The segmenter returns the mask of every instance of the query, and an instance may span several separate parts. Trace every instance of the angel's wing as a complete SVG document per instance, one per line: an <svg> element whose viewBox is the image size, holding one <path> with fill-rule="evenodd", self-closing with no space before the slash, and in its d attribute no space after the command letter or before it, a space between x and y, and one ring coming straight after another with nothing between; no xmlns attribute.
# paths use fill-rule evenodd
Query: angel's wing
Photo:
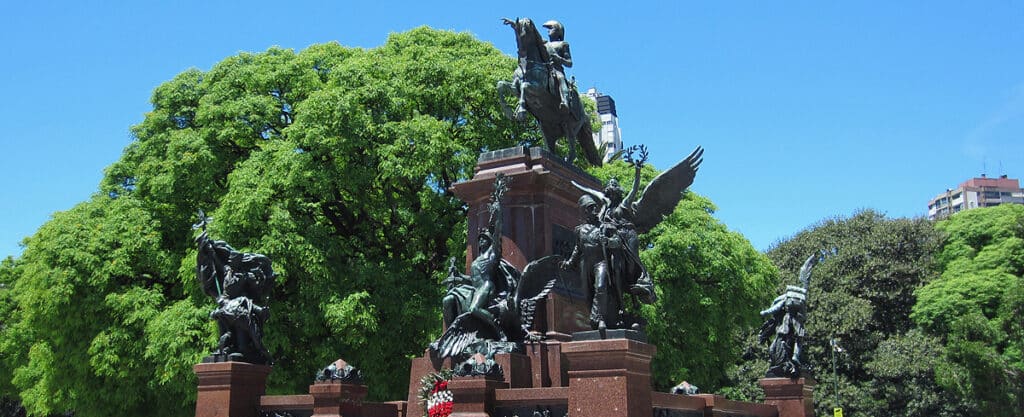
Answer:
<svg viewBox="0 0 1024 417"><path fill-rule="evenodd" d="M524 268L514 300L519 310L520 320L524 330L532 328L537 302L545 297L554 286L559 277L560 267L563 257L559 255L551 255L531 262Z"/></svg>
<svg viewBox="0 0 1024 417"><path fill-rule="evenodd" d="M429 349L433 358L440 358L455 357L463 352L468 346L481 339L497 339L499 332L493 321L486 320L467 311L457 317L438 340L430 344Z"/></svg>
<svg viewBox="0 0 1024 417"><path fill-rule="evenodd" d="M802 266L799 273L799 280L801 284L804 289L809 289L810 282L811 278L812 269L819 261L820 256L817 252L808 258Z"/></svg>
<svg viewBox="0 0 1024 417"><path fill-rule="evenodd" d="M692 184L698 168L702 161L703 149L698 146L689 156L667 170L658 175L644 190L639 200L634 204L635 224L638 233L645 233L662 221L664 217L672 212L682 197L682 192Z"/></svg>

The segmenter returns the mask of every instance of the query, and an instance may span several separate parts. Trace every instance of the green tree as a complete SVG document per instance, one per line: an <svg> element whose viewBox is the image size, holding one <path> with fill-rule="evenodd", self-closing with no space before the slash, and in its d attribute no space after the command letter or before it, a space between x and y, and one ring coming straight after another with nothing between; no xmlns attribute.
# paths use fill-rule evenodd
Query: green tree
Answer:
<svg viewBox="0 0 1024 417"><path fill-rule="evenodd" d="M1024 344L1021 332L1024 301L1024 206L1008 204L995 207L965 211L940 222L935 226L948 236L937 258L943 271L940 277L917 291L918 301L913 310L912 318L929 332L942 338L946 347L946 356L940 371L940 383L975 402L982 415L1015 415L1024 404L1024 384L1021 380L1024 364L1021 354Z"/></svg>
<svg viewBox="0 0 1024 417"><path fill-rule="evenodd" d="M815 391L818 414L827 415L835 404L829 339L836 338L845 351L838 356L838 376L844 410L849 414L903 416L959 415L963 399L937 385L933 366L942 346L933 338L918 330L908 316L915 302L914 290L938 277L938 270L933 259L942 237L926 219L888 219L880 213L868 210L856 213L851 217L825 220L774 246L768 253L785 277L779 288L793 283L801 265L810 254L826 250L826 260L814 268L808 297L809 307L805 345L806 361L813 369L820 384ZM755 394L754 382L766 369L745 365L734 368L732 374L736 380L735 393ZM750 344L757 340L748 337L748 357L766 358L764 346Z"/></svg>
<svg viewBox="0 0 1024 417"><path fill-rule="evenodd" d="M196 390L191 368L215 343L215 327L206 316L212 304L194 281L194 249L189 225L199 207L213 214L212 237L227 240L240 249L270 255L278 275L266 340L277 361L268 390L280 393L303 392L317 369L342 356L368 374L373 399L403 398L408 376L408 357L421 354L428 341L440 331L438 278L451 249L466 239L451 230L464 230L464 206L447 191L452 183L469 177L480 151L536 143L539 133L504 119L497 105L494 84L512 73L515 61L469 35L420 28L390 36L385 46L366 50L331 44L314 45L298 53L280 48L227 58L208 71L188 70L154 90L153 109L132 131L135 139L107 170L98 195L49 221L28 241L22 258L1 264L0 369L4 370L3 395L18 397L33 416L72 409L79 416L138 415L187 415Z"/></svg>
<svg viewBox="0 0 1024 417"><path fill-rule="evenodd" d="M316 370L342 356L367 374L372 400L405 398L410 357L421 355L427 343L441 332L439 305L446 259L465 250L465 206L448 191L453 183L470 177L480 151L536 144L541 136L534 125L523 126L505 119L499 109L493 85L511 74L516 61L469 35L420 28L390 36L385 45L371 49L347 48L334 43L314 45L298 53L280 48L228 57L208 71L187 70L155 89L152 109L132 131L135 139L106 171L98 194L66 212L58 213L29 240L21 258L0 262L0 396L18 398L33 416L72 411L78 416L140 415L188 415L196 390L191 367L216 343L215 325L206 317L213 304L195 282L194 215L200 207L215 217L209 233L244 251L268 254L278 275L265 340L277 363L267 388L272 393L303 393ZM644 308L651 339L661 347L654 372L660 389L686 378L710 390L724 382L723 368L738 352L732 340L738 326L756 321L755 309L766 301L777 271L740 236L712 218L714 207L707 199L690 193L673 214L644 238L644 258L658 282L659 304ZM629 174L623 165L598 170L602 176Z"/></svg>
<svg viewBox="0 0 1024 417"><path fill-rule="evenodd" d="M641 309L643 317L648 321L647 333L651 343L658 347L652 370L656 388L663 391L686 379L708 393L728 383L727 364L737 362L743 347L735 343L736 334L757 322L758 307L770 300L778 272L765 255L756 251L747 239L737 232L732 231L712 216L716 209L711 200L688 191L676 209L651 231L641 237L641 257L655 281L658 301ZM630 166L620 161L590 171L603 181L615 176L624 184L631 184L633 172ZM654 168L644 167L641 188L658 173Z"/></svg>

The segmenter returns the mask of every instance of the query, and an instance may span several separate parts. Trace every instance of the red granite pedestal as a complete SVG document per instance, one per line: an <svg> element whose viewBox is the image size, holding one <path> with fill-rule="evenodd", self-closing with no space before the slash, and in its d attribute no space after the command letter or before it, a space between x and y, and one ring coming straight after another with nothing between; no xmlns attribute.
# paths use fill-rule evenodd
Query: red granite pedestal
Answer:
<svg viewBox="0 0 1024 417"><path fill-rule="evenodd" d="M502 379L498 381L505 388L527 388L534 387L533 380L536 376L532 370L535 361L533 356L516 353L502 353L494 355L494 361L502 368ZM410 373L410 377L408 401L408 417L422 417L422 405L419 401L418 395L420 387L420 378L444 368L452 369L451 358L435 364L429 357L429 353L425 353L423 357L413 358Z"/></svg>
<svg viewBox="0 0 1024 417"><path fill-rule="evenodd" d="M521 270L528 262L547 255L571 252L574 242L572 231L581 221L577 200L583 193L572 185L572 181L591 188L600 188L600 182L594 177L543 149L519 147L481 153L473 179L455 184L452 191L469 205L466 267L476 255L476 242L480 228L486 225L489 218L487 208L496 173L504 173L510 180L509 189L504 198L503 258Z"/></svg>
<svg viewBox="0 0 1024 417"><path fill-rule="evenodd" d="M260 398L265 392L266 380L272 368L264 365L257 365L240 362L218 362L214 363L201 363L193 366L198 379L198 390L195 417L258 417L260 413Z"/></svg>
<svg viewBox="0 0 1024 417"><path fill-rule="evenodd" d="M569 415L578 416L626 417L650 416L652 412L652 389L650 369L650 361L656 350L653 345L629 339L607 339L603 340L577 341L562 344L561 349L568 366L569 389L568 404Z"/></svg>
<svg viewBox="0 0 1024 417"><path fill-rule="evenodd" d="M816 381L810 378L791 379L787 378L763 378L758 381L765 393L765 404L777 406L780 417L814 417L813 392Z"/></svg>
<svg viewBox="0 0 1024 417"><path fill-rule="evenodd" d="M583 194L571 182L595 189L602 187L597 179L547 151L540 148L517 147L480 154L474 178L453 185L453 192L468 205L468 221L466 270L478 254L476 245L480 228L486 226L489 219L488 205L496 174L503 173L510 179L509 188L503 200L502 257L521 271L531 261L553 254L569 257L575 243L574 228L582 222L577 199ZM535 330L545 334L550 340L569 341L571 333L589 329L589 302L586 298L586 283L578 275L567 274L545 300L544 306L538 309Z"/></svg>
<svg viewBox="0 0 1024 417"><path fill-rule="evenodd" d="M366 386L335 381L324 381L315 383L309 387L310 394L313 398L313 412L312 417L356 417L361 416L363 403L368 391Z"/></svg>
<svg viewBox="0 0 1024 417"><path fill-rule="evenodd" d="M509 388L509 384L499 380L488 379L483 377L454 377L448 386L453 398L452 417L490 417L495 405L495 390Z"/></svg>

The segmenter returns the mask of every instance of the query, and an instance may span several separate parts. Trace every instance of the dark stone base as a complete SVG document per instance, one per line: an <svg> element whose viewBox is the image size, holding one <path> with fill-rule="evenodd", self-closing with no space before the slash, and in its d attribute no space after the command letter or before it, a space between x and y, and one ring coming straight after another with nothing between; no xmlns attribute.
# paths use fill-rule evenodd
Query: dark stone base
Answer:
<svg viewBox="0 0 1024 417"><path fill-rule="evenodd" d="M587 341L609 339L626 339L646 343L647 341L646 334L640 331L627 329L608 329L603 332L598 330L595 330L576 332L572 334L572 341Z"/></svg>
<svg viewBox="0 0 1024 417"><path fill-rule="evenodd" d="M220 354L212 354L207 356L202 359L201 363L214 363L229 362L233 362L228 355Z"/></svg>
<svg viewBox="0 0 1024 417"><path fill-rule="evenodd" d="M216 363L233 362L246 363L258 365L271 365L261 358L250 358L238 353L232 354L227 354L213 353L203 358L201 363Z"/></svg>

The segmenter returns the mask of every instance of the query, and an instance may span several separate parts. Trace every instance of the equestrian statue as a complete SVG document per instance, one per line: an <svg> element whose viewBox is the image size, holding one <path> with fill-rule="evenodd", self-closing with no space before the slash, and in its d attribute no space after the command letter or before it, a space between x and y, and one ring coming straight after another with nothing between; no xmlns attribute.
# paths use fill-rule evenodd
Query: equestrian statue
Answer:
<svg viewBox="0 0 1024 417"><path fill-rule="evenodd" d="M566 78L564 68L573 66L568 42L564 42L564 27L557 21L548 21L543 26L549 30L549 41L544 41L530 18L521 18L514 20L503 18L503 23L513 28L516 35L519 63L511 81L498 81L497 88L502 108L506 116L517 121L525 121L527 111L534 116L542 130L547 148L555 153L558 138L565 137L570 144L566 160L571 163L575 160L577 141L582 149L583 155L591 165L601 166L602 158L593 140L589 116L584 109L574 83ZM518 98L514 111L507 102L506 98L514 93Z"/></svg>

